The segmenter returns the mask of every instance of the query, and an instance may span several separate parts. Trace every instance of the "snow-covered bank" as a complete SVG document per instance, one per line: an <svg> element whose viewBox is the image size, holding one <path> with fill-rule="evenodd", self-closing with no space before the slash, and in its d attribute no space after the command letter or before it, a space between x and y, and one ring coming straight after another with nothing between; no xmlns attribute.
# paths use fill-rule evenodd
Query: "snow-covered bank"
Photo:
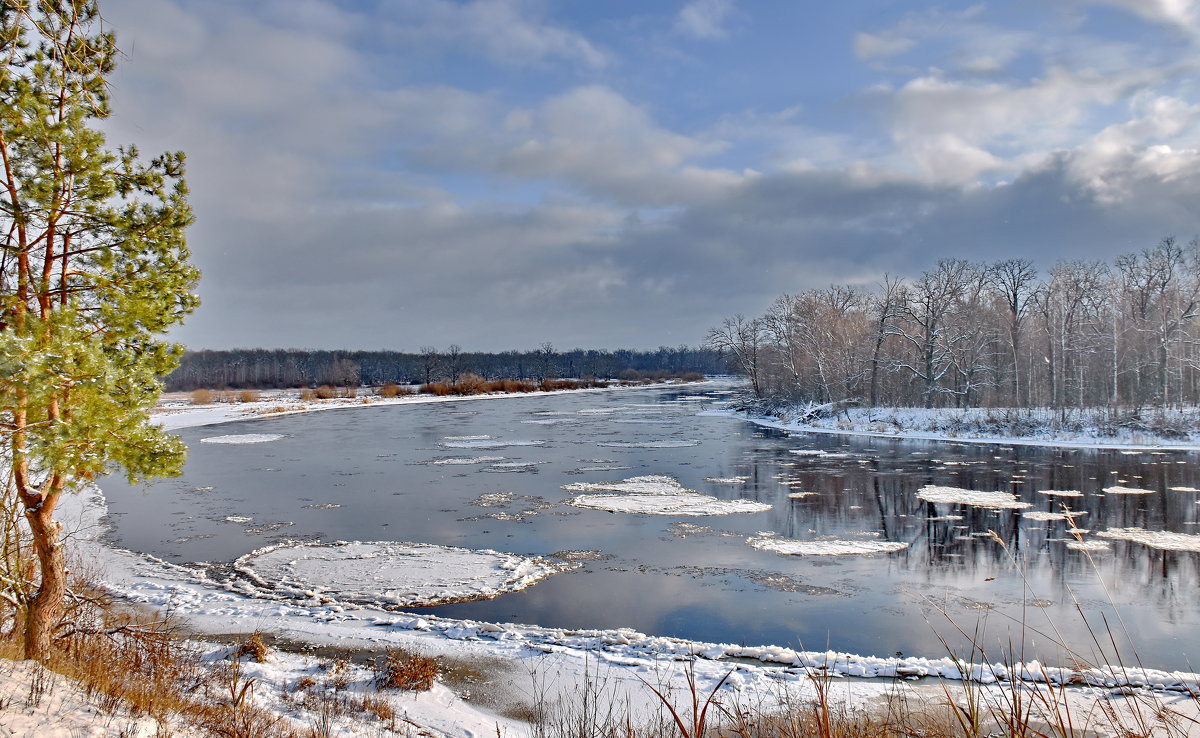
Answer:
<svg viewBox="0 0 1200 738"><path fill-rule="evenodd" d="M1056 411L1047 409L998 410L994 409L840 408L829 414L815 413L813 406L801 405L760 408L748 403L746 409L722 408L701 411L701 415L737 417L765 426L795 432L832 434L910 440L1072 448L1200 451L1200 431L1183 429L1200 426L1200 410L1177 411L1178 419L1169 435L1154 431L1152 425L1142 428L1112 426L1106 428L1097 423L1095 414L1081 413L1063 422Z"/></svg>

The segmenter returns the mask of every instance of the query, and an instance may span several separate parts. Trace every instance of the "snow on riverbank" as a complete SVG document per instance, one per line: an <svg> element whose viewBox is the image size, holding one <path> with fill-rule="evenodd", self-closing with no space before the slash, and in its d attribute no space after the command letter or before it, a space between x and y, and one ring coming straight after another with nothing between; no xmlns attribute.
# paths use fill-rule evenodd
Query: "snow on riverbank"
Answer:
<svg viewBox="0 0 1200 738"><path fill-rule="evenodd" d="M850 408L838 411L834 416L817 418L807 417L803 423L791 419L804 413L808 406L798 405L793 408L772 408L771 413L727 408L701 411L701 415L737 417L765 426L796 432L846 435L915 440L1074 448L1200 451L1200 432L1184 432L1180 435L1164 436L1151 431L1119 427L1107 432L1084 414L1063 424L1056 411L1045 409L1004 410L939 408L935 409L907 408ZM1200 424L1196 411L1187 411L1187 417L1180 419L1190 425ZM1014 425L1023 428L1020 432L1012 432Z"/></svg>

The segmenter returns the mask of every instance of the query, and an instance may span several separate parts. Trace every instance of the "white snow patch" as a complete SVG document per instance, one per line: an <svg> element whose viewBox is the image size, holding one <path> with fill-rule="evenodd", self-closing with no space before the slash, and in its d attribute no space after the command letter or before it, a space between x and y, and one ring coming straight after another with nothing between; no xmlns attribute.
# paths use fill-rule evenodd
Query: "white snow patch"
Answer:
<svg viewBox="0 0 1200 738"><path fill-rule="evenodd" d="M468 435L448 436L444 436L442 440L451 441L470 441L487 440L491 438L491 436L487 434L481 434L479 435Z"/></svg>
<svg viewBox="0 0 1200 738"><path fill-rule="evenodd" d="M448 448L479 449L496 449L515 446L540 446L545 444L545 440L511 440L507 441L499 440L493 440L475 439L473 440L459 440L442 442L442 446Z"/></svg>
<svg viewBox="0 0 1200 738"><path fill-rule="evenodd" d="M1065 543L1068 549L1092 552L1109 551L1111 547L1106 541L1092 540L1072 540Z"/></svg>
<svg viewBox="0 0 1200 738"><path fill-rule="evenodd" d="M918 498L924 500L935 503L961 504L977 507L997 509L1022 509L1032 507L1031 503L1022 502L1012 493L998 491L994 492L970 490L946 486L928 485L921 488L917 494Z"/></svg>
<svg viewBox="0 0 1200 738"><path fill-rule="evenodd" d="M749 481L749 477L741 476L737 476L733 477L708 477L703 480L707 482L716 484L739 485L744 484Z"/></svg>
<svg viewBox="0 0 1200 738"><path fill-rule="evenodd" d="M1195 552L1200 553L1200 535L1185 534L1166 531L1152 531L1139 528L1114 528L1098 532L1097 536L1108 539L1129 541L1162 550Z"/></svg>
<svg viewBox="0 0 1200 738"><path fill-rule="evenodd" d="M208 437L201 439L202 443L235 445L240 444L250 444L272 442L285 437L281 434L233 434Z"/></svg>
<svg viewBox="0 0 1200 738"><path fill-rule="evenodd" d="M1083 492L1075 490L1039 490L1039 494L1050 496L1075 498L1083 496Z"/></svg>
<svg viewBox="0 0 1200 738"><path fill-rule="evenodd" d="M376 542L299 543L291 542L258 550L237 559L234 568L265 589L290 597L328 599L396 607L407 607L485 599L529 587L545 577L574 567L536 557L526 557L484 549L476 550L422 543Z"/></svg>
<svg viewBox="0 0 1200 738"><path fill-rule="evenodd" d="M1183 492L1200 492L1200 490L1194 487L1186 486L1173 486L1168 489L1172 491Z"/></svg>
<svg viewBox="0 0 1200 738"><path fill-rule="evenodd" d="M758 549L785 555L814 556L860 555L879 553L889 553L906 549L910 544L903 542L882 541L822 540L806 540L784 539L770 536L748 538L746 542L751 546Z"/></svg>
<svg viewBox="0 0 1200 738"><path fill-rule="evenodd" d="M1021 513L1022 519L1033 521L1058 521L1067 520L1082 515L1087 515L1086 511L1066 513L1038 511L1030 511Z"/></svg>

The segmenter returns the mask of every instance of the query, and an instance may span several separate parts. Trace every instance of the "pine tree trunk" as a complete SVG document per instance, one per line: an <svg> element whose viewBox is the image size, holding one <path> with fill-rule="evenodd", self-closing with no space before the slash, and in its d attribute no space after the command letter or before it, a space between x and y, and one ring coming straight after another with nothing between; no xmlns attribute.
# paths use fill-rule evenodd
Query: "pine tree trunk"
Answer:
<svg viewBox="0 0 1200 738"><path fill-rule="evenodd" d="M40 566L41 581L38 591L30 601L25 620L24 637L24 654L26 659L45 661L50 655L52 633L60 615L66 589L66 575L65 558L60 542L61 525L52 519L52 509L41 507L26 512Z"/></svg>

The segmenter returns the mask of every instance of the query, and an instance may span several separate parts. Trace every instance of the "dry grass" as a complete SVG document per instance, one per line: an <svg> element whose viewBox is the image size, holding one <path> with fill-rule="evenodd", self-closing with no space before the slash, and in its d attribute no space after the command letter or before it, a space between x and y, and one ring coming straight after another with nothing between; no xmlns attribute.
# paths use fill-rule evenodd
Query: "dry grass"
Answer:
<svg viewBox="0 0 1200 738"><path fill-rule="evenodd" d="M261 632L254 632L246 641L239 645L235 652L234 657L239 659L245 656L250 656L256 663L265 663L268 659L270 651Z"/></svg>
<svg viewBox="0 0 1200 738"><path fill-rule="evenodd" d="M262 399L261 393L256 390L246 389L248 390L242 390L237 393L237 401L241 403L256 402Z"/></svg>
<svg viewBox="0 0 1200 738"><path fill-rule="evenodd" d="M440 672L440 667L435 659L419 654L394 649L375 663L376 683L379 688L394 688L410 691L427 691L432 687Z"/></svg>
<svg viewBox="0 0 1200 738"><path fill-rule="evenodd" d="M398 396L404 396L416 394L414 390L408 387L399 385L394 383L387 383L380 387L378 391L379 396L386 398L394 398Z"/></svg>
<svg viewBox="0 0 1200 738"><path fill-rule="evenodd" d="M215 403L215 395L210 389L196 389L191 392L190 403L194 405L205 405Z"/></svg>

